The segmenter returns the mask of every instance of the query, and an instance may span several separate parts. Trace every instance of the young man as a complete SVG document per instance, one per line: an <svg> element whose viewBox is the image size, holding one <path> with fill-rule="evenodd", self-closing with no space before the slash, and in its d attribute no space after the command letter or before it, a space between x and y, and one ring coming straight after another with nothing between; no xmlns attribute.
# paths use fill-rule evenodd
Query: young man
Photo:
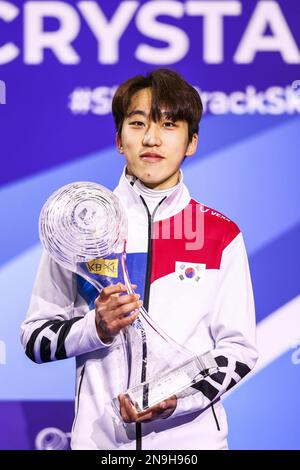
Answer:
<svg viewBox="0 0 300 470"><path fill-rule="evenodd" d="M218 372L198 383L194 394L182 398L173 396L139 415L123 394L119 396L121 414L124 422L120 424L111 411L111 399L116 395L120 379L119 356L120 349L119 332L135 319L142 302L137 295L118 295L125 292L125 287L119 284L104 288L100 295L94 292L92 298L87 285L77 276L59 266L45 254L42 259L27 317L22 326L22 340L28 356L37 363L76 356L77 372L76 414L72 434L73 449L158 449L227 449L227 423L220 396L232 387L251 370L256 361L254 304L247 259L242 236L236 224L221 214L191 199L180 169L183 160L195 153L198 139L198 126L202 111L201 99L195 89L173 71L160 69L145 76L134 77L120 86L113 99L113 113L117 130L117 149L125 157L126 165L115 193L121 200L128 216L129 230L127 247L130 277L137 285L145 308L158 324L173 338L196 355L210 350L219 368ZM181 237L173 230L179 220L183 223ZM190 239L191 227L196 227L194 244ZM167 237L165 227L172 227Z"/></svg>

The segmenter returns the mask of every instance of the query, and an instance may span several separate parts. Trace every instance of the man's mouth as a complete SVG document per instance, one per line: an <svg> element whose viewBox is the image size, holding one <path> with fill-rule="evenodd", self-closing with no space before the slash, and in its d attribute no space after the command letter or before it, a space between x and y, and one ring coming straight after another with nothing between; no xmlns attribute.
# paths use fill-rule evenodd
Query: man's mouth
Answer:
<svg viewBox="0 0 300 470"><path fill-rule="evenodd" d="M140 155L141 160L146 162L153 163L158 162L164 159L164 158L162 155L154 153L147 152Z"/></svg>

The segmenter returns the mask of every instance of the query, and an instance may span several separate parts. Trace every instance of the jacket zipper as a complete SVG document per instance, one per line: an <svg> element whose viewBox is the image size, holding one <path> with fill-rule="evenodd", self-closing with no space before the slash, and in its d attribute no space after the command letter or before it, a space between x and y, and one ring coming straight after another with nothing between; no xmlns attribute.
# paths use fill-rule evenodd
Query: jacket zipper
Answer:
<svg viewBox="0 0 300 470"><path fill-rule="evenodd" d="M155 214L158 208L166 198L166 196L160 201L153 211L152 216L150 213L147 205L145 201L141 195L140 197L146 210L148 219L148 237L147 258L146 277L145 281L144 294L143 305L147 312L148 311L150 294L150 284L152 268L152 245L153 223ZM142 450L142 423L136 423L136 450ZM141 382L145 381L146 379L144 370L142 370L141 378Z"/></svg>
<svg viewBox="0 0 300 470"><path fill-rule="evenodd" d="M75 428L76 423L78 415L79 407L80 395L83 378L85 370L85 365L84 365L81 372L80 376L80 380L79 382L77 398L76 413L73 424L72 429L72 433Z"/></svg>
<svg viewBox="0 0 300 470"><path fill-rule="evenodd" d="M213 414L216 424L218 431L220 431L220 427L215 411L213 404L211 404L211 406Z"/></svg>
<svg viewBox="0 0 300 470"><path fill-rule="evenodd" d="M150 288L150 283L152 267L152 243L153 225L154 217L156 212L158 208L167 197L166 195L158 204L151 215L148 208L146 203L142 196L140 196L143 204L146 210L148 218L148 239L147 258L147 262L146 275L143 305L147 312L149 306Z"/></svg>

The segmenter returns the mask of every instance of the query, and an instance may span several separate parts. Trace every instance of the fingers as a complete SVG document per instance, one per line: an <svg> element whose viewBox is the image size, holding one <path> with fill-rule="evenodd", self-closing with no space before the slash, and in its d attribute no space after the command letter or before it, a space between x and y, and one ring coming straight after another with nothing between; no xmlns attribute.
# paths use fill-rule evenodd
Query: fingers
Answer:
<svg viewBox="0 0 300 470"><path fill-rule="evenodd" d="M142 302L143 301L139 300L140 296L139 294L128 294L120 295L116 293L114 294L110 294L106 302L107 307L114 311L114 316L117 318L122 318L128 316L132 312L137 309L138 309L142 306ZM100 296L98 302L96 301L98 305L102 302L106 301ZM110 289L110 291L114 291L117 289ZM108 287L106 291L108 293ZM107 295L107 293L103 295ZM111 287L113 286L108 286Z"/></svg>
<svg viewBox="0 0 300 470"><path fill-rule="evenodd" d="M131 324L136 320L139 315L139 311L140 310L136 309L129 314L128 314L124 317L118 320L118 327L119 329L123 329Z"/></svg>
<svg viewBox="0 0 300 470"><path fill-rule="evenodd" d="M159 408L157 411L158 414L160 418L166 418L170 416L175 410L177 405L177 400L176 396L173 397L164 401L159 404Z"/></svg>
<svg viewBox="0 0 300 470"><path fill-rule="evenodd" d="M96 322L98 324L100 331L100 336L103 332L103 336L111 338L118 334L120 330L128 326L138 317L139 313L138 307L142 304L138 301L122 307L122 313L117 314L116 310L109 310L106 314L101 316L99 312L96 312Z"/></svg>
<svg viewBox="0 0 300 470"><path fill-rule="evenodd" d="M119 294L123 293L127 291L127 289L125 285L119 282L120 283L110 285L102 289L101 294L100 292L99 298L103 301L108 300L109 297L113 294ZM136 284L131 284L131 286L134 290L137 286Z"/></svg>
<svg viewBox="0 0 300 470"><path fill-rule="evenodd" d="M128 398L124 395L119 396L120 405L120 409L121 415L125 423L134 422L145 422L160 418L165 418L171 415L174 411L176 407L177 403L177 399L175 395L168 399L161 402L142 412L138 413Z"/></svg>
<svg viewBox="0 0 300 470"><path fill-rule="evenodd" d="M103 342L108 342L124 328L131 324L137 317L139 313L139 309L142 305L139 294L127 294L127 290L125 284L119 283L105 287L95 301L95 319L97 331L100 338ZM131 284L132 288L136 288L136 284Z"/></svg>
<svg viewBox="0 0 300 470"><path fill-rule="evenodd" d="M120 412L123 419L125 423L135 422L135 421L137 417L137 413L135 409L128 398L124 395L119 395L120 408Z"/></svg>
<svg viewBox="0 0 300 470"><path fill-rule="evenodd" d="M116 317L120 318L121 319L128 316L130 314L135 310L139 309L141 307L142 303L142 301L140 300L133 300L135 301L124 304L119 307L114 307L114 309Z"/></svg>
<svg viewBox="0 0 300 470"><path fill-rule="evenodd" d="M125 304L127 304L131 301L132 302L139 300L140 296L139 294L126 294L122 295L112 295L111 301L114 308L116 308Z"/></svg>
<svg viewBox="0 0 300 470"><path fill-rule="evenodd" d="M160 417L165 412L168 407L168 406L165 400L149 408L143 412L138 413L137 420L135 421L140 422L141 422L153 420Z"/></svg>

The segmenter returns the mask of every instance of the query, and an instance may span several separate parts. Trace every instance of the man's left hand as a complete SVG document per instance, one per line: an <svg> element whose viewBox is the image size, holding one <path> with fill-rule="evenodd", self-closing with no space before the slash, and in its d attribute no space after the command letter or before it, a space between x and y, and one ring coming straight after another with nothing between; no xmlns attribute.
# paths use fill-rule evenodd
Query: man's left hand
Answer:
<svg viewBox="0 0 300 470"><path fill-rule="evenodd" d="M138 413L136 409L125 395L119 395L120 408L120 412L123 419L125 423L140 422L147 422L162 418L167 418L173 413L176 408L177 403L177 399L175 395L153 406L142 412Z"/></svg>

